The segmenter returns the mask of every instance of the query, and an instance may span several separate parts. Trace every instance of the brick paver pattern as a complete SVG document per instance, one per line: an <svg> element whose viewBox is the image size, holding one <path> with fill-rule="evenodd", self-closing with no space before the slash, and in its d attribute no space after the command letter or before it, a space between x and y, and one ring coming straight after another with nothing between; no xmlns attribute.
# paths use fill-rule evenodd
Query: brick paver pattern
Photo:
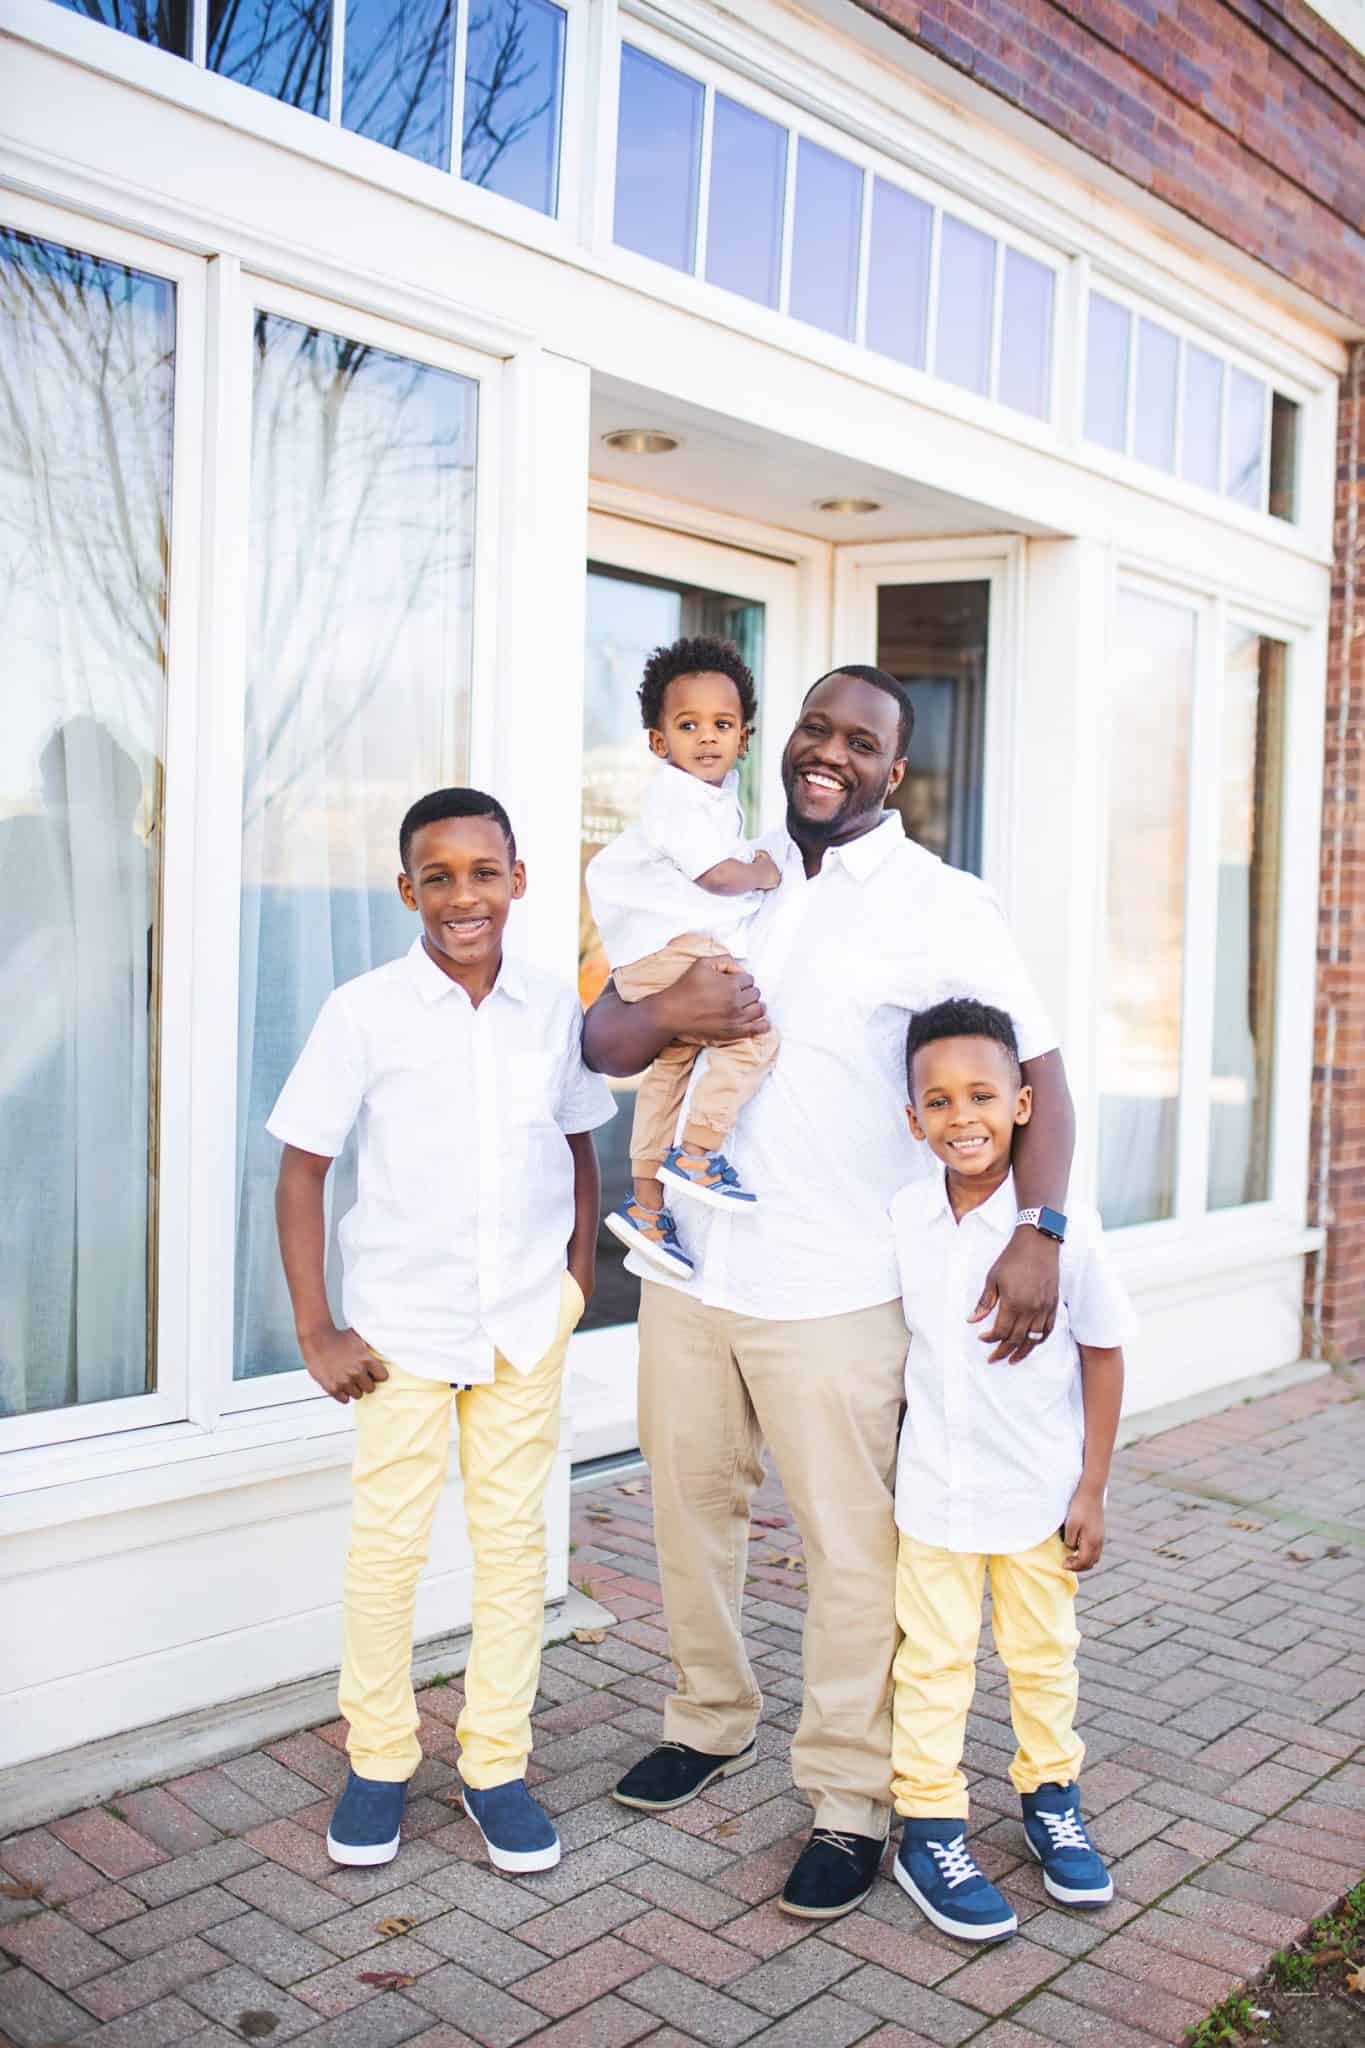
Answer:
<svg viewBox="0 0 1365 2048"><path fill-rule="evenodd" d="M1180 2043L1185 2029L1361 1875L1365 1854L1365 1371L1344 1372L1139 1443L1116 1459L1105 1563L1082 1587L1084 1802L1116 1880L1113 1905L1086 1916L1052 1906L1028 1857L1005 1767L1012 1747L1004 1673L984 1636L967 1752L977 1858L1019 1912L1020 1936L982 1954L934 1933L884 1873L861 1910L824 1926L783 1917L775 1900L811 1819L789 1782L788 1743L798 1715L803 1577L798 1537L775 1481L755 1502L746 1624L765 1698L757 1765L669 1817L642 1817L611 1802L608 1788L656 1738L671 1673L651 1537L648 1481L620 1479L575 1497L572 1578L619 1617L602 1641L567 1641L546 1653L531 1775L565 1839L561 1867L517 1882L491 1873L457 1796L457 1679L422 1692L424 1750L397 1862L376 1871L334 1869L322 1840L345 1765L338 1722L23 1833L0 1844L0 2039L19 2048L90 2042L101 2048L215 2048L249 2039L322 2048L509 2048L652 2047L911 2048L927 2043L1033 2048L1038 2041L1138 2048Z"/></svg>

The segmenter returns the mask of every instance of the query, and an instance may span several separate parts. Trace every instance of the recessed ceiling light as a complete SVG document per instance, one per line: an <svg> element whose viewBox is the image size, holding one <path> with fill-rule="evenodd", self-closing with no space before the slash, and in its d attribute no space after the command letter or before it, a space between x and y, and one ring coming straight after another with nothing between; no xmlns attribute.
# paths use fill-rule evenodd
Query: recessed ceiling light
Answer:
<svg viewBox="0 0 1365 2048"><path fill-rule="evenodd" d="M827 514L841 516L868 515L880 511L882 502L862 497L833 497L816 502L816 509Z"/></svg>
<svg viewBox="0 0 1365 2048"><path fill-rule="evenodd" d="M641 428L611 430L602 437L606 445L618 451L636 455L654 455L670 452L680 445L679 438L661 430Z"/></svg>

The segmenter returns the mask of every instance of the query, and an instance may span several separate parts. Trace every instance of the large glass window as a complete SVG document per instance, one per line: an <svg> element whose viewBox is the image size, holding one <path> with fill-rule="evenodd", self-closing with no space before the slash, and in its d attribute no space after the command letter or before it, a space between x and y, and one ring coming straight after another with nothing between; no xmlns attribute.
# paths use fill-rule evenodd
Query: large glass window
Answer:
<svg viewBox="0 0 1365 2048"><path fill-rule="evenodd" d="M1187 344L1185 354L1185 385L1182 424L1182 450L1181 471L1187 480L1215 491L1219 486L1221 467L1222 409L1224 366L1221 360L1193 344Z"/></svg>
<svg viewBox="0 0 1365 2048"><path fill-rule="evenodd" d="M1128 310L1100 293L1089 294L1087 330L1087 368L1084 407L1084 429L1086 438L1120 453L1126 448L1132 322Z"/></svg>
<svg viewBox="0 0 1365 2048"><path fill-rule="evenodd" d="M942 217L938 287L938 307L934 364L935 374L973 392L986 393L990 381L994 284L997 246L989 235L946 212Z"/></svg>
<svg viewBox="0 0 1365 2048"><path fill-rule="evenodd" d="M1133 452L1142 461L1166 470L1174 469L1180 345L1177 336L1156 323L1145 319L1138 322L1138 367Z"/></svg>
<svg viewBox="0 0 1365 2048"><path fill-rule="evenodd" d="M155 1381L152 1336L162 777L176 292L166 280L7 229L0 231L0 582L7 600L0 759L0 1351L0 1417L139 1395Z"/></svg>
<svg viewBox="0 0 1365 2048"><path fill-rule="evenodd" d="M450 166L454 43L452 0L348 0L345 15L342 122L345 127L443 170Z"/></svg>
<svg viewBox="0 0 1365 2048"><path fill-rule="evenodd" d="M782 248L788 132L773 122L719 93L714 102L710 198L705 276L711 282L769 306L777 305Z"/></svg>
<svg viewBox="0 0 1365 2048"><path fill-rule="evenodd" d="M331 0L209 0L208 33L208 67L231 79L315 115L327 115L330 89Z"/></svg>
<svg viewBox="0 0 1365 2048"><path fill-rule="evenodd" d="M920 370L924 367L934 213L931 206L879 177L874 182L870 241L866 339L868 346Z"/></svg>
<svg viewBox="0 0 1365 2048"><path fill-rule="evenodd" d="M1263 503L1266 426L1266 386L1262 381L1234 367L1230 374L1227 409L1227 456L1225 490L1235 501L1259 509Z"/></svg>
<svg viewBox="0 0 1365 2048"><path fill-rule="evenodd" d="M255 323L251 514L249 669L245 727L239 1016L236 1376L249 1377L298 1367L292 1319L275 1240L272 1197L280 1149L264 1130L265 1118L326 996L336 985L401 953L416 932L395 891L398 822L417 793L461 780L466 760L477 390L463 377L264 312ZM354 1194L354 1139L328 1180L332 1215L344 1213ZM328 1282L339 1279L333 1240Z"/></svg>
<svg viewBox="0 0 1365 2048"><path fill-rule="evenodd" d="M1116 640L1111 660L1104 976L1099 1038L1100 1146L1100 1204L1107 1226L1122 1226L1170 1216L1175 1210L1182 1029L1188 786L1198 618L1194 609L1125 588L1118 600Z"/></svg>
<svg viewBox="0 0 1365 2048"><path fill-rule="evenodd" d="M466 179L545 213L556 212L566 13L548 0L475 0L469 17L464 89L462 173Z"/></svg>
<svg viewBox="0 0 1365 2048"><path fill-rule="evenodd" d="M839 336L851 338L854 333L864 175L857 166L803 137L798 152L789 309L794 315Z"/></svg>
<svg viewBox="0 0 1365 2048"><path fill-rule="evenodd" d="M184 57L190 53L190 0L59 0L72 10L145 42Z"/></svg>
<svg viewBox="0 0 1365 2048"><path fill-rule="evenodd" d="M1004 251L1004 291L997 395L1002 403L1040 418L1048 415L1052 336L1053 272L1049 267L1010 247Z"/></svg>
<svg viewBox="0 0 1365 2048"><path fill-rule="evenodd" d="M705 94L702 84L626 43L622 47L616 169L614 239L618 244L687 272L693 268L696 248L701 140Z"/></svg>
<svg viewBox="0 0 1365 2048"><path fill-rule="evenodd" d="M981 872L981 829L990 585L985 579L881 585L877 593L877 665L909 685L916 719L907 774L893 800L909 836L956 867Z"/></svg>

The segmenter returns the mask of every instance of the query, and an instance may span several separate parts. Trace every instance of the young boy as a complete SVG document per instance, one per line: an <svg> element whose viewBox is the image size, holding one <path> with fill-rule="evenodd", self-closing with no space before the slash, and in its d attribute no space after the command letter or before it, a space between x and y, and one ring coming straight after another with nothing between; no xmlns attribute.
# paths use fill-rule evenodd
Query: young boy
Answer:
<svg viewBox="0 0 1365 2048"><path fill-rule="evenodd" d="M971 1318L988 1270L1017 1223L1011 1160L1013 1133L1032 1113L1010 1017L974 1000L948 1000L911 1018L907 1046L910 1126L944 1168L899 1191L891 1206L910 1342L896 1496L899 1548L896 1616L905 1637L894 1664L893 1800L905 1824L894 1870L897 1881L938 1929L968 1941L993 1941L1015 1932L1016 1915L975 1865L966 1846L967 1784L960 1768L980 1629L983 1582L990 1576L995 1643L1006 1668L1017 1747L1009 1777L1021 1796L1025 1834L1049 1895L1067 1905L1099 1906L1113 1897L1112 1880L1085 1832L1076 1782L1085 1750L1073 1728L1077 1700L1075 1574L1094 1567L1103 1547L1105 1490L1122 1398L1122 1344L1133 1331L1132 1310L1109 1266L1097 1217L1077 1204L1068 1218L1045 1210L1034 1220L1064 1235L1056 1325L1022 1366L987 1363Z"/></svg>
<svg viewBox="0 0 1365 2048"><path fill-rule="evenodd" d="M577 997L553 978L503 955L503 928L527 881L503 806L475 789L442 789L418 800L402 820L398 893L422 927L407 956L346 983L328 998L266 1126L285 1145L277 1191L278 1232L301 1351L309 1374L337 1401L357 1400L353 1517L344 1589L340 1711L349 1722L350 1773L326 1837L332 1859L344 1865L382 1865L397 1855L406 1784L421 1760L410 1665L416 1585L445 1478L452 1405L457 1413L466 1520L474 1559L473 1635L458 1731L464 1803L498 1869L521 1872L553 1867L561 1852L555 1829L524 1784L540 1661L545 1573L544 1492L559 1441L564 1352L593 1288L599 1183L590 1131L614 1114L608 1088L582 1065ZM340 1225L345 1324L334 1326L325 1290L323 1185L331 1162L358 1123L358 1198Z"/></svg>
<svg viewBox="0 0 1365 2048"><path fill-rule="evenodd" d="M591 905L621 999L634 1002L673 984L697 959L735 955L763 893L780 885L780 872L770 856L745 845L736 765L747 753L756 711L754 678L731 642L699 636L656 649L644 670L638 697L651 751L662 764L648 788L638 821L595 856L585 872ZM755 1203L722 1151L739 1110L759 1086L776 1056L778 1040L773 1032L715 1045L691 1095L680 1145L673 1138L701 1041L681 1038L668 1046L639 1081L631 1143L633 1197L604 1219L614 1236L678 1278L694 1271L664 1200L664 1181L701 1203L742 1211Z"/></svg>

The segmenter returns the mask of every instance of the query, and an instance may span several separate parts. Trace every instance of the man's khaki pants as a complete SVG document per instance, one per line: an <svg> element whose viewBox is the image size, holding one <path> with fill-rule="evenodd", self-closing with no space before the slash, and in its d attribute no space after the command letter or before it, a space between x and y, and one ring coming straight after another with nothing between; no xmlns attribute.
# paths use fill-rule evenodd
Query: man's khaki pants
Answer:
<svg viewBox="0 0 1365 2048"><path fill-rule="evenodd" d="M743 1643L741 1620L752 1495L762 1479L760 1445L769 1443L803 1541L809 1597L803 1644L804 1706L791 1751L794 1782L814 1803L816 1826L875 1837L886 1835L890 1808L891 1672L896 1645L894 1475L907 1339L899 1300L834 1317L787 1321L749 1318L703 1304L692 1295L646 1282L640 1312L640 1442L650 1465L665 1614L679 1684L665 1707L664 1737L713 1754L737 1754L754 1735L762 1700Z"/></svg>

